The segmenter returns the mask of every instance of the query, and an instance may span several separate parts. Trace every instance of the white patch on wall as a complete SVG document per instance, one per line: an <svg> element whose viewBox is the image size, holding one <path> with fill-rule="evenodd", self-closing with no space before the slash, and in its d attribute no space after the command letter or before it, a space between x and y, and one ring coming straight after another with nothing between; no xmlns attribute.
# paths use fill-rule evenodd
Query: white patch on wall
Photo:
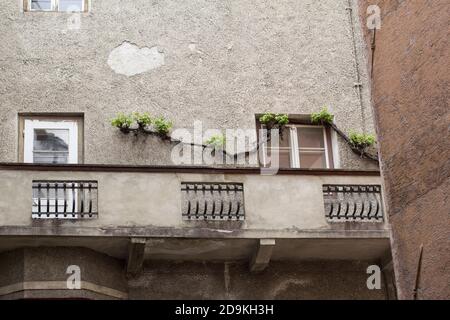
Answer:
<svg viewBox="0 0 450 320"><path fill-rule="evenodd" d="M147 47L140 48L136 45L126 41L111 51L108 60L108 64L116 73L126 75L127 77L146 72L164 65L164 53L159 50L157 46L149 48Z"/></svg>

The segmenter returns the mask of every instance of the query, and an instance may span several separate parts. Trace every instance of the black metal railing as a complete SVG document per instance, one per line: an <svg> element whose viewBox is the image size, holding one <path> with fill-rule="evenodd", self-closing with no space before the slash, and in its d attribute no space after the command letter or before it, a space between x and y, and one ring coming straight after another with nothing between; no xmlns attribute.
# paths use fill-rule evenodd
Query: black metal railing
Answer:
<svg viewBox="0 0 450 320"><path fill-rule="evenodd" d="M32 188L33 192L32 199L32 218L38 219L43 218L70 219L95 218L98 214L98 185L97 181L32 181Z"/></svg>
<svg viewBox="0 0 450 320"><path fill-rule="evenodd" d="M181 186L182 196L182 218L189 220L244 220L245 216L244 199L244 188L242 183L209 183L187 182L182 182Z"/></svg>
<svg viewBox="0 0 450 320"><path fill-rule="evenodd" d="M383 221L383 208L381 194L381 185L323 185L323 193L326 219L337 221Z"/></svg>

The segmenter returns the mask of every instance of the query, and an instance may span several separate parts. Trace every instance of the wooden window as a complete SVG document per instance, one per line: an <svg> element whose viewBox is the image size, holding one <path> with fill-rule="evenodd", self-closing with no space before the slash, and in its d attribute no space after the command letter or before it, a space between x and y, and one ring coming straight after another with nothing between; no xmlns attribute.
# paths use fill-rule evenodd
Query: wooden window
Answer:
<svg viewBox="0 0 450 320"><path fill-rule="evenodd" d="M278 156L279 168L334 168L331 133L329 129L322 126L303 124L298 124L292 122L284 128L280 136L279 145L275 147L270 141L263 145L262 162L263 166L270 166L272 156ZM259 124L258 127L264 127Z"/></svg>

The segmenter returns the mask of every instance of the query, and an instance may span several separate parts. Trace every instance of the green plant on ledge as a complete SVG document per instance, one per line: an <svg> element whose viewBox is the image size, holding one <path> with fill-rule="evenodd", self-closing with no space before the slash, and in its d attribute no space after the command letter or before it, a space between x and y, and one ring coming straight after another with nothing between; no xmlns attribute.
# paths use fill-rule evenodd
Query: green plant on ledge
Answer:
<svg viewBox="0 0 450 320"><path fill-rule="evenodd" d="M134 112L130 114L118 113L116 117L111 120L111 125L120 129L124 133L135 132L136 136L140 132L150 134L157 134L161 136L168 136L169 133L172 127L172 122L168 120L163 117L152 119L148 112L142 113ZM153 124L153 129L148 127Z"/></svg>
<svg viewBox="0 0 450 320"><path fill-rule="evenodd" d="M349 137L350 143L353 147L358 149L361 150L365 150L370 147L374 145L376 142L374 135L361 133L356 133L352 131L351 130Z"/></svg>
<svg viewBox="0 0 450 320"><path fill-rule="evenodd" d="M152 120L150 114L147 112L141 114L138 112L134 112L133 115L134 120L135 120L140 127L144 128L148 126L152 123Z"/></svg>
<svg viewBox="0 0 450 320"><path fill-rule="evenodd" d="M311 114L311 123L313 124L326 126L331 128L348 143L352 150L354 152L362 157L370 159L374 161L378 161L378 156L368 153L367 150L376 143L375 136L368 134L359 134L351 131L349 137L341 130L337 126L334 122L334 116L328 111L327 107L323 107L321 111Z"/></svg>
<svg viewBox="0 0 450 320"><path fill-rule="evenodd" d="M214 148L215 149L219 149L223 148L226 142L226 139L224 135L214 135L209 139L205 141L205 143L206 145Z"/></svg>
<svg viewBox="0 0 450 320"><path fill-rule="evenodd" d="M153 120L153 126L154 126L157 133L161 135L168 135L173 125L173 123L172 122L167 120L163 117L158 117Z"/></svg>
<svg viewBox="0 0 450 320"><path fill-rule="evenodd" d="M289 119L287 114L276 114L268 112L264 113L259 119L259 122L267 127L269 130L275 127L277 127L281 129L283 127L289 123Z"/></svg>
<svg viewBox="0 0 450 320"><path fill-rule="evenodd" d="M311 120L312 124L320 124L324 125L325 124L330 125L333 123L334 117L335 116L330 113L329 114L327 107L323 107L320 112L312 113L311 116Z"/></svg>
<svg viewBox="0 0 450 320"><path fill-rule="evenodd" d="M123 131L124 131L128 130L131 126L133 124L134 120L132 116L123 114L124 113L118 113L116 117L111 120L111 125L120 129Z"/></svg>
<svg viewBox="0 0 450 320"><path fill-rule="evenodd" d="M279 114L275 115L275 120L278 126L281 127L282 127L288 124L289 122L289 118L287 114Z"/></svg>

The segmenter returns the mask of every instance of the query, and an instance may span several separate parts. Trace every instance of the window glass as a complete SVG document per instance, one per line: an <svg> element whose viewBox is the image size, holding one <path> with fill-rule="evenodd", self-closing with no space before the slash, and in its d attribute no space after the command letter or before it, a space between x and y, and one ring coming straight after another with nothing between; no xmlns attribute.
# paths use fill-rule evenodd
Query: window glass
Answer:
<svg viewBox="0 0 450 320"><path fill-rule="evenodd" d="M284 128L280 134L280 136L279 147L284 148L290 148L290 129L288 128Z"/></svg>
<svg viewBox="0 0 450 320"><path fill-rule="evenodd" d="M324 143L323 128L321 127L313 128L315 127L297 127L298 143L299 148L324 148Z"/></svg>
<svg viewBox="0 0 450 320"><path fill-rule="evenodd" d="M271 148L267 149L267 159L266 164L267 166L272 165L273 165L272 161L272 157L274 157L278 156L279 161L278 163L279 167L284 168L289 168L291 167L290 158L290 149L280 149Z"/></svg>
<svg viewBox="0 0 450 320"><path fill-rule="evenodd" d="M298 126L297 129L297 136L299 149L299 153L300 167L305 168L326 168L327 166L325 145L324 136L324 132L323 127L306 127Z"/></svg>
<svg viewBox="0 0 450 320"><path fill-rule="evenodd" d="M325 151L321 152L304 152L300 151L300 164L302 168L325 168L327 167L326 162Z"/></svg>
<svg viewBox="0 0 450 320"><path fill-rule="evenodd" d="M290 128L284 128L279 137L278 146L275 146L270 139L267 143L266 153L266 164L268 167L271 163L273 165L272 161L272 157L279 156L279 167L286 168L291 167L290 162L290 154L291 150L290 145Z"/></svg>
<svg viewBox="0 0 450 320"><path fill-rule="evenodd" d="M279 168L305 168L310 169L327 168L329 165L332 166L332 158L328 159L331 148L327 131L321 126L316 126L305 124L291 124L284 128L279 141L279 145L277 146L269 141L266 145L265 154L263 157L263 162L265 166L270 166L274 164L271 158L279 155Z"/></svg>
<svg viewBox="0 0 450 320"><path fill-rule="evenodd" d="M68 163L69 147L69 130L65 129L34 129L33 152L33 163Z"/></svg>
<svg viewBox="0 0 450 320"><path fill-rule="evenodd" d="M52 9L51 0L31 0L31 9L34 10L50 10Z"/></svg>
<svg viewBox="0 0 450 320"><path fill-rule="evenodd" d="M45 163L60 164L64 164L68 163L68 152L44 152L40 151L42 152L34 152L33 157L33 163Z"/></svg>
<svg viewBox="0 0 450 320"><path fill-rule="evenodd" d="M284 148L290 148L290 129L288 128L284 128L280 134L280 138L278 142L278 146L277 147ZM272 147L272 144L270 140L271 136L270 135L270 130L268 133L269 141L267 142L267 146L270 147ZM274 144L273 148L274 147L276 147Z"/></svg>
<svg viewBox="0 0 450 320"><path fill-rule="evenodd" d="M41 151L68 151L69 135L69 129L34 129L34 150Z"/></svg>
<svg viewBox="0 0 450 320"><path fill-rule="evenodd" d="M77 12L82 11L83 3L84 0L59 0L59 3L58 10L61 11Z"/></svg>

